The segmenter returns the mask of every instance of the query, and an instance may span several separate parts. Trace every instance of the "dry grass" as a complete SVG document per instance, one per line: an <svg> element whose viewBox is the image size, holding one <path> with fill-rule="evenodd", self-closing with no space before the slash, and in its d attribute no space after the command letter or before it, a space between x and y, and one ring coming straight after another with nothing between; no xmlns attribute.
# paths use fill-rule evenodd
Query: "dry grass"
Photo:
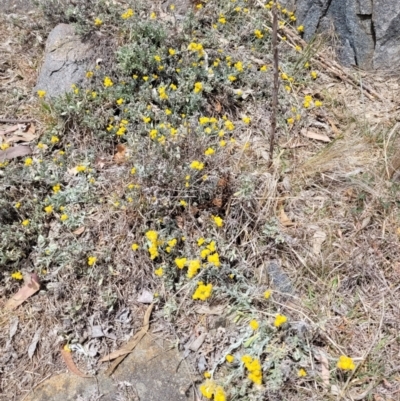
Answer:
<svg viewBox="0 0 400 401"><path fill-rule="evenodd" d="M73 121L68 125L69 133L63 140L73 145L68 162L75 166L90 149L107 164L99 171L95 195L82 185L77 177L67 177L65 187L79 189L80 198L72 212L80 216L85 231L79 238L54 220L45 220L46 243L42 245L33 238L17 265L28 272L34 266L48 269L43 290L12 315L0 317L2 356L1 380L2 400L18 400L48 375L66 370L59 355L59 345L68 340L91 347L101 355L119 346L140 326L144 310L136 298L144 288L159 295L153 323L166 336L177 337L182 349L202 330L209 332L201 353L193 353L188 356L195 375L201 355L219 380L227 379L227 386L239 387L244 374L224 367L219 371L224 356L242 336L250 317L268 320L278 311L288 316L292 325L282 336L274 339L271 354L284 346L289 350L289 367L281 390L266 389L252 394L253 399L319 400L324 399L374 399L396 400L400 391L398 362L399 280L399 240L398 185L387 178L387 163L395 153L399 132L391 132L399 105L397 98L398 78L360 73L360 77L381 94L385 101L371 101L361 90L319 72L319 79L293 94L281 110L284 114L293 105L300 106L305 93L323 98L325 109L311 111L302 127L328 135L332 141L328 144L305 138L296 124L291 128L282 123L273 167L268 169L268 149L269 115L267 102L248 101L245 112L252 117L252 125L242 129L229 153L218 156L210 173L210 184L200 194L193 189L193 199L202 201L185 210L176 205L184 192L178 181L165 188L161 172L154 170L157 179L142 182L143 190L135 196L135 207L122 210L113 206L113 200L125 197L127 165L113 165L114 144L97 142L92 134ZM192 252L195 240L206 233L217 239L219 251L227 263L213 279L218 289L210 306L226 305L226 315L216 316L196 313L197 304L190 299L195 284L178 279L161 281L153 275L154 265L145 253L127 252L133 242L140 242L145 230L154 227L158 219L163 219L163 231L172 236L185 235L188 239L181 251ZM18 39L5 54L0 102L4 105L0 115L7 117L38 115L30 95L35 79L34 71L41 56L41 46L30 46L32 53L26 53L25 30L16 35L15 27L6 21L1 42ZM283 294L268 269L271 260L277 260L293 289L293 294ZM109 329L117 338L88 339L89 319ZM352 356L357 366L355 371L346 375L335 368L337 357L342 354ZM98 372L97 356L84 357L77 353L73 356L84 371ZM320 350L327 355L330 366L330 390L322 384ZM26 352L33 335L40 328L44 331L37 351L30 361ZM29 195L31 188L16 188L16 180L7 196L10 204ZM225 221L224 232L210 231L207 224L211 214L222 215ZM299 348L305 357L302 362L308 374L304 379L297 379L294 355ZM8 278L8 271L2 279L2 299L6 298L20 286ZM136 163L145 165L148 152L131 147ZM227 112L237 115L243 112L223 98L218 98ZM85 258L92 254L100 257L98 267L88 270ZM18 333L9 341L8 328L17 317L20 323ZM193 140L194 148L187 150L189 159L198 155L204 143ZM262 292L270 286L276 291L270 302L263 301ZM1 191L5 194L8 178L1 176ZM294 225L283 224L281 208ZM64 262L73 254L74 265ZM300 346L293 346L292 339L299 338ZM249 399L238 392L235 399ZM322 54L333 57L325 47Z"/></svg>

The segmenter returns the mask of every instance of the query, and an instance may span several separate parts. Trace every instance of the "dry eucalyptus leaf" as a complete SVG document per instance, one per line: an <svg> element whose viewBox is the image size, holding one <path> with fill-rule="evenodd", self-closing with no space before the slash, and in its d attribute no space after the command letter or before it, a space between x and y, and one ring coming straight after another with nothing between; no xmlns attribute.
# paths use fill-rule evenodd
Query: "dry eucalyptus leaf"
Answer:
<svg viewBox="0 0 400 401"><path fill-rule="evenodd" d="M322 245L326 238L326 233L322 231L316 231L314 234L312 243L313 247L313 252L314 254L318 254L322 251L321 250Z"/></svg>
<svg viewBox="0 0 400 401"><path fill-rule="evenodd" d="M221 305L211 306L211 307L207 305L200 305L196 307L195 308L195 312L199 314L214 315L221 315L226 309L226 305Z"/></svg>
<svg viewBox="0 0 400 401"><path fill-rule="evenodd" d="M329 363L327 357L323 351L319 349L318 355L316 355L318 361L320 362L321 368L320 376L325 387L329 387L330 381Z"/></svg>
<svg viewBox="0 0 400 401"><path fill-rule="evenodd" d="M206 333L203 333L195 339L190 345L189 348L190 350L195 352L199 350L205 340L206 336Z"/></svg>
<svg viewBox="0 0 400 401"><path fill-rule="evenodd" d="M31 360L33 356L37 346L42 330L42 328L39 328L36 332L28 348L28 356Z"/></svg>
<svg viewBox="0 0 400 401"><path fill-rule="evenodd" d="M19 321L18 317L15 317L12 321L10 325L9 332L10 341L13 338L17 331L18 327Z"/></svg>
<svg viewBox="0 0 400 401"><path fill-rule="evenodd" d="M302 129L301 132L302 135L308 138L313 139L324 142L331 142L331 140L327 135L320 133L312 131L306 130L307 129Z"/></svg>
<svg viewBox="0 0 400 401"><path fill-rule="evenodd" d="M26 300L37 292L40 288L40 283L38 275L35 273L26 274L28 275L24 275L24 279L25 283L16 294L11 297L6 304L4 308L14 310Z"/></svg>
<svg viewBox="0 0 400 401"><path fill-rule="evenodd" d="M78 235L82 234L85 230L85 226L83 226L79 228L74 231L73 230L73 234Z"/></svg>
<svg viewBox="0 0 400 401"><path fill-rule="evenodd" d="M114 161L118 164L125 162L126 158L126 151L127 149L125 145L119 144L117 146L117 152L114 156Z"/></svg>
<svg viewBox="0 0 400 401"><path fill-rule="evenodd" d="M284 209L285 208L281 208L279 216L279 220L282 225L286 227L290 227L295 225L288 217L285 212Z"/></svg>
<svg viewBox="0 0 400 401"><path fill-rule="evenodd" d="M61 350L61 354L69 370L76 375L83 378L88 378L92 377L81 372L76 366L72 358L71 351L67 349L63 348Z"/></svg>
<svg viewBox="0 0 400 401"><path fill-rule="evenodd" d="M10 160L19 157L26 156L32 154L32 150L29 146L17 145L18 146L11 147L3 151L0 151L0 162L4 162L6 160Z"/></svg>
<svg viewBox="0 0 400 401"><path fill-rule="evenodd" d="M143 290L139 297L138 297L137 301L141 303L148 304L152 303L153 301L153 294L146 290Z"/></svg>

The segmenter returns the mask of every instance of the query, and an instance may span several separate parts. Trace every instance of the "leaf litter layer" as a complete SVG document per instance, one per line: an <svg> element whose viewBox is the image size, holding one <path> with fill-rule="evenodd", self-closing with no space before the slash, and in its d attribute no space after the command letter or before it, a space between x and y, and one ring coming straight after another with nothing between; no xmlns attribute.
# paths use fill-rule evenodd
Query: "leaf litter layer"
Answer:
<svg viewBox="0 0 400 401"><path fill-rule="evenodd" d="M398 222L396 168L395 89L399 87L396 78L360 75L381 98L372 100L363 90L338 79L314 60L333 58L327 42L303 47L300 30L289 11L280 9L280 78L278 134L272 169L268 167L270 105L272 82L269 8L254 2L209 3L195 6L190 16L181 19L177 10L132 4L126 6L84 2L73 9L54 7L54 2L42 3L54 22L75 22L79 32L108 49L104 61L88 71L86 83L53 102L28 96L34 80L27 78L16 91L25 95L4 100L3 116L34 116L40 137L28 143L35 153L1 164L1 231L2 297L5 303L21 287L18 273L36 272L40 278L41 290L12 313L2 312L2 389L5 399L18 399L52 372L66 370L59 348L67 343L79 370L91 375L107 367L98 360L123 346L141 327L146 306L137 301L144 290L151 292L155 304L151 324L157 337L176 339L192 369L198 394L245 400L268 399L361 399L370 395L395 399L398 390L397 371ZM22 50L29 33L21 29L15 47ZM38 55L41 36L49 26L36 24ZM10 56L8 63L12 72L21 66ZM12 20L4 21L11 32Z"/></svg>

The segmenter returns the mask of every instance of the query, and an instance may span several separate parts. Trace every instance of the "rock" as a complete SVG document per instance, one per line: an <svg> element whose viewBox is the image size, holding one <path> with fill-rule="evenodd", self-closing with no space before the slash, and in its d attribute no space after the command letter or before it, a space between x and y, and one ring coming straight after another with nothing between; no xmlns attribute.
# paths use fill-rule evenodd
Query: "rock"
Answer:
<svg viewBox="0 0 400 401"><path fill-rule="evenodd" d="M392 69L400 67L400 2L396 0L296 0L296 13L298 24L304 26L304 38L309 41L316 32L328 31L332 27L339 38L341 45L338 51L339 58L343 64L350 65L354 64L364 69Z"/></svg>
<svg viewBox="0 0 400 401"><path fill-rule="evenodd" d="M45 55L44 63L41 69L35 91L40 90L46 90L46 97L55 97L71 90L71 84L79 84L85 77L85 72L89 69L89 65L94 56L93 50L90 44L83 43L79 37L75 32L73 26L66 24L58 24L51 32L46 42Z"/></svg>
<svg viewBox="0 0 400 401"><path fill-rule="evenodd" d="M149 334L145 336L134 350L118 367L111 377L101 374L92 379L78 377L70 373L66 373L52 377L41 384L23 399L26 401L90 401L94 400L109 401L121 400L128 401L144 400L149 401L185 401L189 399L184 393L190 387L191 379L185 368L185 364L180 362L180 357L178 352L174 350L167 351L156 344Z"/></svg>

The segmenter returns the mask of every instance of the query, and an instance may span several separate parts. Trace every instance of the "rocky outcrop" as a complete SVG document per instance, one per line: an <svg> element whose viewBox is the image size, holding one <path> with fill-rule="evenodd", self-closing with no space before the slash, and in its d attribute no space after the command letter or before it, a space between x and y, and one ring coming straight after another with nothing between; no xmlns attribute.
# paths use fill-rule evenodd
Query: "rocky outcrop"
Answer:
<svg viewBox="0 0 400 401"><path fill-rule="evenodd" d="M304 36L307 41L317 32L325 32L333 29L340 41L338 52L340 61L347 65L356 65L364 69L392 69L400 67L400 0L297 0L295 2L298 25L304 25Z"/></svg>
<svg viewBox="0 0 400 401"><path fill-rule="evenodd" d="M35 90L46 90L46 97L55 97L71 90L71 85L80 83L84 78L90 62L93 58L93 50L90 44L83 43L71 25L65 24L59 24L50 33L46 43L45 58L43 63Z"/></svg>

